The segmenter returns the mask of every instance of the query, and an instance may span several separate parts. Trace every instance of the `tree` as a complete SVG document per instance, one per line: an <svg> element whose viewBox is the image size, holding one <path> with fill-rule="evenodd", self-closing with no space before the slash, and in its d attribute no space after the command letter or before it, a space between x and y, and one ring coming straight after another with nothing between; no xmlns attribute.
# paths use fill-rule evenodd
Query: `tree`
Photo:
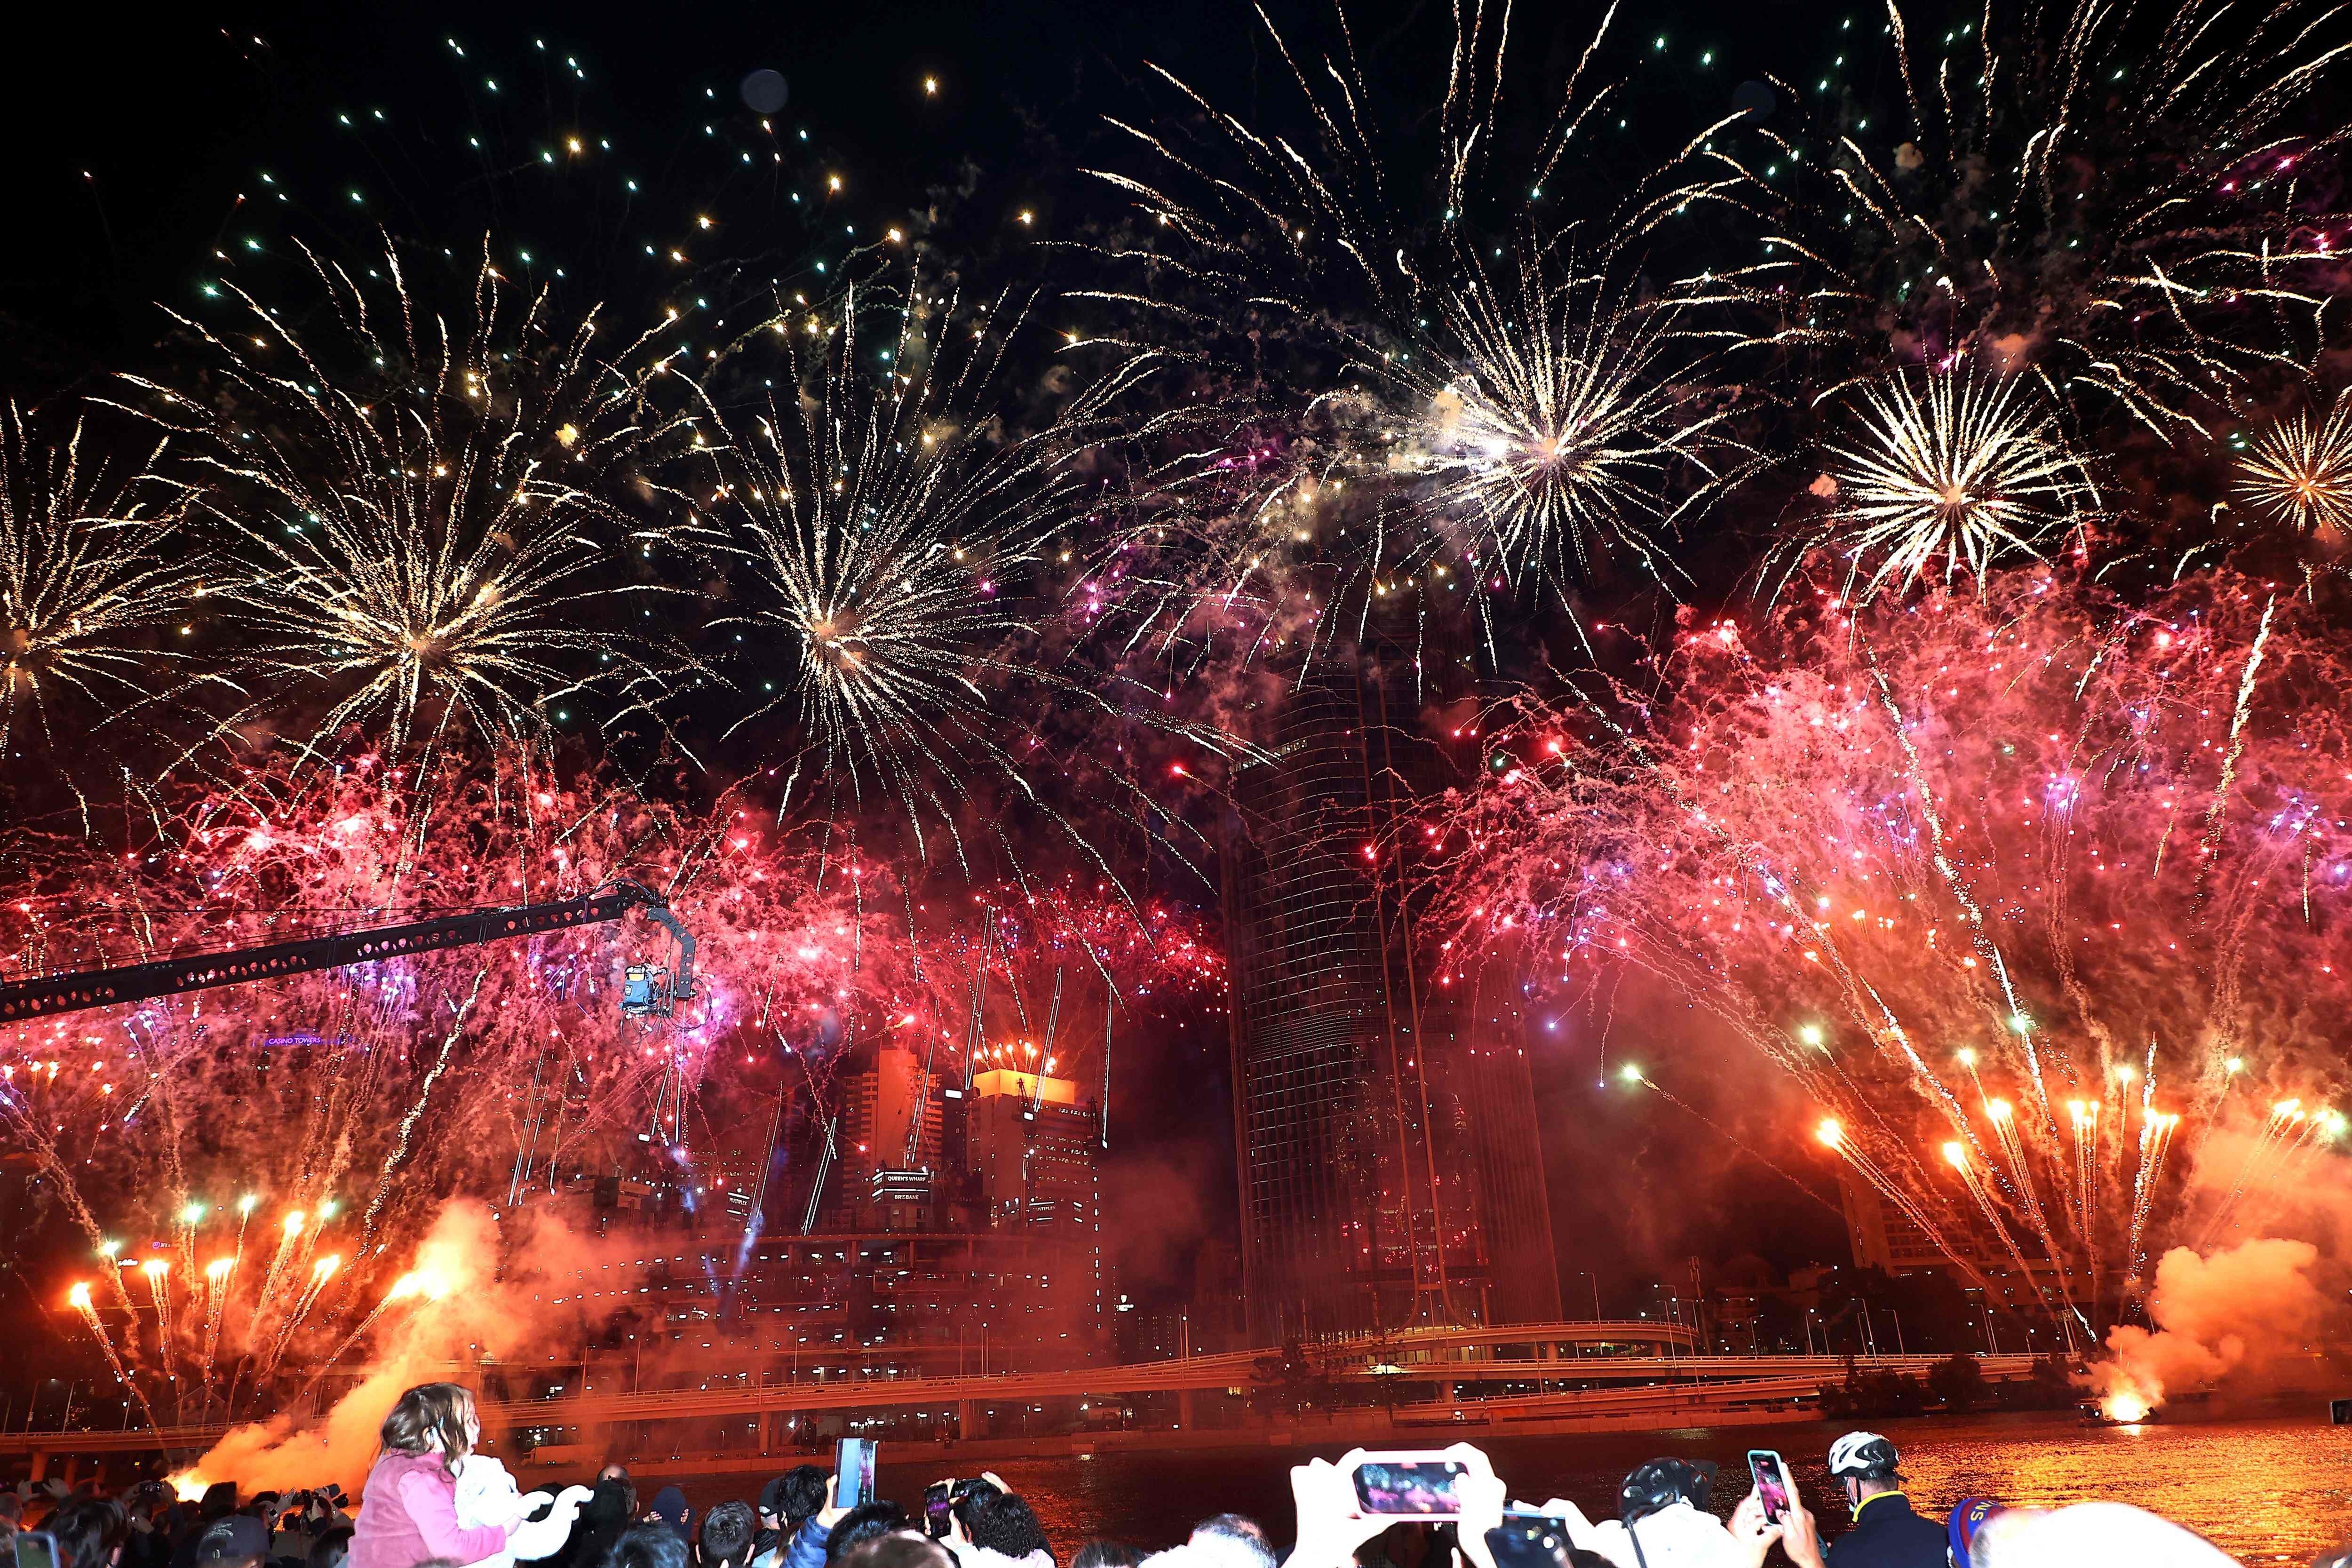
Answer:
<svg viewBox="0 0 2352 1568"><path fill-rule="evenodd" d="M1942 1401L1948 1414L1964 1414L1988 1400L1990 1391L1980 1363L1973 1355L1957 1352L1928 1370L1926 1382L1931 1394Z"/></svg>
<svg viewBox="0 0 2352 1568"><path fill-rule="evenodd" d="M1319 1405L1328 1408L1335 1402L1336 1385L1327 1370L1311 1356L1298 1339L1286 1340L1280 1354L1259 1357L1253 1364L1252 1401L1259 1409L1276 1411L1295 1416L1304 1408Z"/></svg>

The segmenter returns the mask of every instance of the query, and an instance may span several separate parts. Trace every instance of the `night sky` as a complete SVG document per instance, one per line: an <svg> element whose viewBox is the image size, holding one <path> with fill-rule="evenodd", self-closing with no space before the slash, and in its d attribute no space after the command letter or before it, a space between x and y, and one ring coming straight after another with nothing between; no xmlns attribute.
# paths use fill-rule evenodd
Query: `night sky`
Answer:
<svg viewBox="0 0 2352 1568"><path fill-rule="evenodd" d="M1136 114L1156 60L1249 113L1281 65L1247 6L1236 4L1103 5L1051 0L949 5L463 6L436 4L154 8L52 5L12 40L1 107L9 151L8 238L0 251L0 389L38 402L151 362L165 326L156 303L188 309L224 254L257 279L289 264L288 240L363 249L380 224L404 237L532 250L529 270L585 300L653 300L678 280L661 258L645 258L715 213L719 250L799 266L917 214L938 254L990 277L1045 279L1044 241L1079 235L1118 204L1076 171L1112 157L1103 114ZM1685 1007L1626 995L1557 1015L1537 1071L1566 1302L1590 1311L1591 1272L1612 1310L1688 1266L1754 1250L1779 1266L1846 1259L1842 1228L1825 1207L1762 1171L1683 1111L1601 1078L1610 1064L1636 1059L1741 1138L1769 1148L1833 1202L1829 1165L1801 1152L1786 1089L1700 1028ZM1114 1191L1189 1194L1122 1244L1126 1279L1141 1294L1181 1290L1197 1240L1234 1231L1231 1129L1219 1109L1228 1104L1222 1016L1188 1031L1157 1064L1129 1058ZM1839 11L1749 5L1619 16L1615 63L1630 76L1622 155L1631 168L1726 110L1739 81L1769 68L1797 77L1828 66ZM1361 5L1349 13L1385 112L1409 132L1442 85L1449 6ZM1599 17L1595 6L1522 7L1514 51L1529 91L1556 81ZM737 84L761 68L783 73L792 99L772 119L788 163L742 162L758 141ZM790 204L830 171L844 179L837 197ZM1294 6L1277 14L1309 37L1328 11ZM1213 889L1169 890L1214 910Z"/></svg>

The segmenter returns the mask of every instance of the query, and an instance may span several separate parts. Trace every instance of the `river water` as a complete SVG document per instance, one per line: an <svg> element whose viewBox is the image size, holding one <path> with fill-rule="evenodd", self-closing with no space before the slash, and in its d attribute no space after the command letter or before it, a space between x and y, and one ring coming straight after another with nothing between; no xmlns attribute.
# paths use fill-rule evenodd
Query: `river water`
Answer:
<svg viewBox="0 0 2352 1568"><path fill-rule="evenodd" d="M1964 1494L2049 1507L2097 1499L2136 1503L2197 1530L2246 1563L2307 1563L2326 1551L2352 1546L2352 1429L2326 1426L2324 1407L2311 1417L2166 1423L2134 1428L2083 1428L2070 1415L2041 1413L1879 1422L1902 1451L1912 1497L1921 1511L1940 1514ZM1278 1539L1287 1539L1293 1521L1286 1467L1314 1454L1336 1458L1342 1446L992 1461L990 1466L1029 1500L1063 1559L1091 1536L1115 1536L1149 1549L1175 1543L1201 1516L1230 1510L1263 1519ZM1662 1454L1717 1460L1726 1479L1717 1508L1726 1514L1745 1490L1745 1454L1751 1446L1785 1452L1801 1490L1829 1531L1838 1529L1823 1456L1844 1425L1802 1424L1496 1439L1486 1447L1514 1498L1536 1502L1566 1496L1596 1520L1606 1516L1617 1485L1633 1466ZM914 1509L924 1487L960 1462L883 1445L878 1490ZM722 1478L682 1482L698 1510L725 1498L756 1496L757 1478Z"/></svg>

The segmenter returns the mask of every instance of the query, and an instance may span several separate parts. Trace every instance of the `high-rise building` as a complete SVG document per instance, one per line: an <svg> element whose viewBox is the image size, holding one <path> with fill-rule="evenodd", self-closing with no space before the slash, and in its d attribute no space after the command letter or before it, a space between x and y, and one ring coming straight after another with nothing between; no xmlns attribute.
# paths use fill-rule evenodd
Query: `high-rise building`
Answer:
<svg viewBox="0 0 2352 1568"><path fill-rule="evenodd" d="M1559 1295L1517 995L1457 994L1416 946L1411 902L1401 893L1398 804L1441 771L1439 758L1394 722L1381 672L1370 666L1290 689L1265 763L1238 772L1222 868L1234 998L1231 1021L1248 1335L1255 1343L1445 1322L1557 1319ZM1495 1249L1507 1247L1512 1283L1497 1291Z"/></svg>
<svg viewBox="0 0 2352 1568"><path fill-rule="evenodd" d="M884 1043L840 1075L835 1113L820 1118L816 1136L829 1131L834 1156L810 1163L815 1191L773 1194L761 1242L745 1252L729 1309L747 1329L793 1332L784 1346L849 1347L865 1365L897 1369L1047 1370L1108 1359L1100 1205L1100 1111L1075 1080L1034 1072L982 1071L969 1081L927 1070L918 1052ZM805 1215L824 1222L804 1232L797 1221Z"/></svg>
<svg viewBox="0 0 2352 1568"><path fill-rule="evenodd" d="M1843 1162L1838 1170L1841 1200L1855 1266L1899 1276L1926 1272L1947 1273L1983 1298L1993 1310L2039 1320L2063 1321L2074 1309L2099 1321L2124 1303L2128 1287L2120 1266L2105 1259L2095 1277L2071 1250L2056 1262L2030 1237L2019 1237L2025 1267L1977 1216L1966 1214L1941 1216L1937 1226L1958 1256L1948 1255L1914 1217L1895 1205Z"/></svg>
<svg viewBox="0 0 2352 1568"><path fill-rule="evenodd" d="M1078 1084L1068 1079L1002 1069L977 1074L966 1097L966 1166L978 1179L981 1195L993 1223L1064 1226L1088 1231L1099 1231L1098 1116L1096 1107L1081 1100Z"/></svg>
<svg viewBox="0 0 2352 1568"><path fill-rule="evenodd" d="M919 1054L900 1045L884 1044L876 1048L870 1068L847 1075L842 1085L832 1213L862 1226L885 1230L919 1229L930 1222L927 1207L945 1185L943 1121L946 1103L937 1074L928 1071Z"/></svg>
<svg viewBox="0 0 2352 1568"><path fill-rule="evenodd" d="M1107 1331L1099 1171L1100 1125L1098 1108L1084 1100L1076 1081L1052 1076L1001 1069L977 1074L964 1098L965 1159L990 1226L1053 1234L1071 1245L1073 1261L1085 1271L1055 1294L1053 1305L1040 1310L1060 1314L1055 1331L1087 1347L1087 1360L1101 1349Z"/></svg>
<svg viewBox="0 0 2352 1568"><path fill-rule="evenodd" d="M1489 1321L1500 1323L1558 1321L1563 1316L1530 1060L1531 1039L1520 968L1506 955L1469 974L1459 991L1444 983L1435 988L1438 1005L1425 1013L1432 1047L1444 1045L1446 1080L1460 1123L1455 1147L1470 1164L1481 1247L1477 1255L1491 1280Z"/></svg>

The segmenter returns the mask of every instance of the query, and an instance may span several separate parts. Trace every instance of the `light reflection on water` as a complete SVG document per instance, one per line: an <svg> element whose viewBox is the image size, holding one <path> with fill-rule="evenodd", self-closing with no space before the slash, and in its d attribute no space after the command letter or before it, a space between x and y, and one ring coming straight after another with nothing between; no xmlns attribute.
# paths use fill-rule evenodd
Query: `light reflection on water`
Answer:
<svg viewBox="0 0 2352 1568"><path fill-rule="evenodd" d="M2035 1414L1876 1422L1900 1447L1915 1505L1939 1517L1965 1494L2042 1506L2105 1499L2147 1508L2196 1530L2249 1563L2306 1562L2326 1551L2352 1546L2352 1429L2327 1426L2323 1407L2313 1417L2157 1424L2138 1428L2082 1428L2070 1415ZM1257 1516L1284 1540L1293 1525L1286 1468L1311 1453L1335 1458L1344 1444L1251 1453L1120 1454L988 1463L1032 1503L1063 1560L1088 1537L1106 1534L1150 1549L1175 1543L1200 1517L1228 1510ZM1751 1446L1784 1451L1802 1492L1829 1530L1839 1528L1823 1457L1845 1424L1811 1424L1496 1440L1485 1445L1514 1497L1537 1503L1559 1494L1600 1519L1625 1473L1645 1459L1667 1454L1717 1460L1724 1474L1717 1508L1726 1513L1745 1490L1745 1454ZM884 1444L879 1490L913 1509L926 1482L982 1468L974 1459L927 1450L913 1463ZM685 1483L698 1508L730 1496L756 1496L756 1477Z"/></svg>

